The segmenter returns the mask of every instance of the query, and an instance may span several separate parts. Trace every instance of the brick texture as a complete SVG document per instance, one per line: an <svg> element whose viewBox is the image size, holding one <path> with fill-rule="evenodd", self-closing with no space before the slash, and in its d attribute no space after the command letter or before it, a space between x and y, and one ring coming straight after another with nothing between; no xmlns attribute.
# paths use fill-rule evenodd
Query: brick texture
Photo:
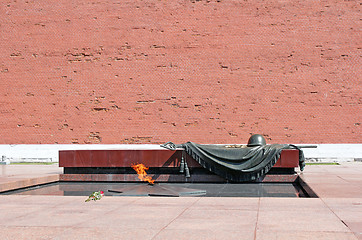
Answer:
<svg viewBox="0 0 362 240"><path fill-rule="evenodd" d="M327 0L323 1L297 0L286 1L210 0L133 1L30 0L26 1L4 0L0 5L0 144L71 143L162 143L168 141L179 143L190 141L202 143L246 143L251 133L262 133L269 143L361 143L361 58L360 5L358 1Z"/></svg>

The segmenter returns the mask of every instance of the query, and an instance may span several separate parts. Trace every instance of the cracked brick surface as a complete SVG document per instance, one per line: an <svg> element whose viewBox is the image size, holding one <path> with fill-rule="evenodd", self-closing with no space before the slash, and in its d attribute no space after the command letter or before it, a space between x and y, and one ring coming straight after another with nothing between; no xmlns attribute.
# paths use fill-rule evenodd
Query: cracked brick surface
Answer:
<svg viewBox="0 0 362 240"><path fill-rule="evenodd" d="M360 16L359 3L355 1L235 1L123 1L117 2L104 0L95 2L77 1L7 1L0 5L0 121L1 133L0 144L41 143L160 143L171 141L178 143L189 141L204 143L245 143L252 132L266 135L268 143L361 143L361 67Z"/></svg>

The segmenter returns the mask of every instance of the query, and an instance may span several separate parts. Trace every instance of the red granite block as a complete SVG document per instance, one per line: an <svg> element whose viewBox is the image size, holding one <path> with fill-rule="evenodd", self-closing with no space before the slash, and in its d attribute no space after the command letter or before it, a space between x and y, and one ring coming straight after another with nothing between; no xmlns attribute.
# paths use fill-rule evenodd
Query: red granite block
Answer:
<svg viewBox="0 0 362 240"><path fill-rule="evenodd" d="M122 166L124 163L124 158L125 150L123 151L114 150L110 150L109 153L109 167L115 167Z"/></svg>
<svg viewBox="0 0 362 240"><path fill-rule="evenodd" d="M59 181L91 181L92 179L92 174L60 174L59 177Z"/></svg>
<svg viewBox="0 0 362 240"><path fill-rule="evenodd" d="M76 150L75 153L75 159L74 163L72 167L94 167L92 166L91 157L91 151L89 150Z"/></svg>
<svg viewBox="0 0 362 240"><path fill-rule="evenodd" d="M276 163L275 163L273 167L281 167L281 162L280 158L279 158Z"/></svg>
<svg viewBox="0 0 362 240"><path fill-rule="evenodd" d="M298 167L299 165L299 150L295 149L284 149L286 150L282 150L280 157L276 164L272 167L281 168L291 168Z"/></svg>
<svg viewBox="0 0 362 240"><path fill-rule="evenodd" d="M141 181L137 176L137 174L60 174L59 179L61 181L107 181L112 182L116 181L137 182ZM213 174L191 174L191 178L186 178L184 174L150 174L148 175L157 182L207 182L222 183L227 181L220 176ZM294 174L292 175L266 175L264 179L260 181L266 183L269 182L287 182L291 183L296 181L298 175Z"/></svg>
<svg viewBox="0 0 362 240"><path fill-rule="evenodd" d="M59 179L61 181L97 181L118 182L143 182L138 178L137 174L60 174ZM149 174L156 182L225 182L226 180L216 175L209 175L201 174L203 175L196 174L192 174L190 178L186 178L184 174Z"/></svg>
<svg viewBox="0 0 362 240"><path fill-rule="evenodd" d="M62 167L131 167L133 164L142 163L149 167L176 167L180 166L182 151L154 150L77 150L73 151L59 151L59 165ZM299 151L292 149L282 150L280 158L274 166L277 168L291 168L298 167L299 161ZM192 157L184 153L184 157L189 167L202 167Z"/></svg>
<svg viewBox="0 0 362 240"><path fill-rule="evenodd" d="M92 150L90 153L90 158L91 166L94 167L109 167L109 150Z"/></svg>
<svg viewBox="0 0 362 240"><path fill-rule="evenodd" d="M185 161L187 162L188 167L194 167L199 168L197 167L202 167L199 163L190 156L187 154L185 154L184 157L185 157Z"/></svg>
<svg viewBox="0 0 362 240"><path fill-rule="evenodd" d="M289 182L291 183L296 181L298 177L298 175L296 174L275 174L269 175L267 174L262 180L262 182Z"/></svg>
<svg viewBox="0 0 362 240"><path fill-rule="evenodd" d="M142 163L149 167L172 167L176 166L176 158L171 159L171 158L176 151L162 150L146 150L141 152L142 158Z"/></svg>
<svg viewBox="0 0 362 240"><path fill-rule="evenodd" d="M75 159L75 152L74 150L71 150L67 151L59 151L59 167L74 166L76 166Z"/></svg>
<svg viewBox="0 0 362 240"><path fill-rule="evenodd" d="M138 150L125 150L121 152L123 155L121 160L117 166L122 167L129 167L133 165L138 163L142 163L143 161L142 156L142 152Z"/></svg>
<svg viewBox="0 0 362 240"><path fill-rule="evenodd" d="M159 164L163 167L178 167L180 166L181 158L181 151L172 151L172 155L169 157L167 161L162 164L162 163Z"/></svg>
<svg viewBox="0 0 362 240"><path fill-rule="evenodd" d="M129 167L133 165L133 164L142 163L149 167L174 167L179 166L180 157L179 153L175 151L157 150L108 150L109 156L108 167Z"/></svg>

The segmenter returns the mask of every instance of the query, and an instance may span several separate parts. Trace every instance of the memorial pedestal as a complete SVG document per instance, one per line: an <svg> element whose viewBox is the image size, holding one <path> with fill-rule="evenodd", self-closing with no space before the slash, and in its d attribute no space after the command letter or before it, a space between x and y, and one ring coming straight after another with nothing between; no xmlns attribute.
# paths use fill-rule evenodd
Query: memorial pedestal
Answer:
<svg viewBox="0 0 362 240"><path fill-rule="evenodd" d="M157 182L228 182L219 176L212 173L205 169L190 156L185 153L186 162L190 172L190 177L186 177L185 173L180 172L182 150L153 149L137 150L128 150L73 150L59 151L59 166L64 168L64 174L60 175L60 181L90 181L139 182L137 174L131 167L134 164L142 163L150 169L146 172ZM295 182L297 175L294 170L299 164L299 150L293 149L282 150L280 157L277 162L266 176L258 181L265 182Z"/></svg>

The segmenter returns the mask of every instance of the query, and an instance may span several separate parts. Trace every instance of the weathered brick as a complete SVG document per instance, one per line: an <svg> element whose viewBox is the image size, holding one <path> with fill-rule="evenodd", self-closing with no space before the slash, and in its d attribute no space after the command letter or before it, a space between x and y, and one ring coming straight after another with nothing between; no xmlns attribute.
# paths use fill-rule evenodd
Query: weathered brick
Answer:
<svg viewBox="0 0 362 240"><path fill-rule="evenodd" d="M32 1L10 1L2 6L4 15L0 19L0 126L2 130L0 144L27 143L150 143L193 141L203 143L245 143L252 132L264 134L269 143L361 143L361 55L359 25L359 3L354 1L224 1L132 1L116 3L108 0L97 2L72 1L68 0L57 2L45 0L40 3Z"/></svg>

